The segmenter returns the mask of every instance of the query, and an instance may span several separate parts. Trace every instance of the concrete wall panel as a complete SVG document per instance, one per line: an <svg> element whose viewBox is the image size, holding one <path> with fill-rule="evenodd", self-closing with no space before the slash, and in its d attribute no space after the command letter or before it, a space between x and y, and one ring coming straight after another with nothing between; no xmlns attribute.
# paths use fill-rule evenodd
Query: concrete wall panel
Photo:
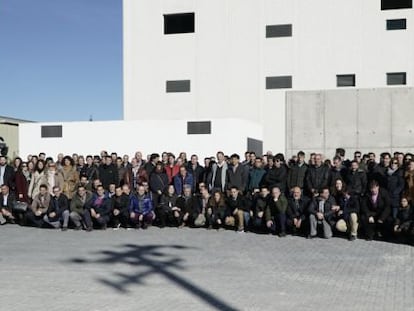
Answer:
<svg viewBox="0 0 414 311"><path fill-rule="evenodd" d="M291 149L324 148L324 109L323 96L322 92L314 91L308 92L295 92L294 97L288 97L293 103L287 103L291 116L288 130L291 134L288 140Z"/></svg>
<svg viewBox="0 0 414 311"><path fill-rule="evenodd" d="M414 111L414 88L384 88L380 89L366 89L332 90L315 92L305 91L294 91L287 94L286 106L287 116L287 146L286 150L288 157L300 150L307 152L321 152L328 158L332 158L336 147L343 147L348 151L347 156L352 158L352 153L356 150L366 153L372 151L378 154L385 151L395 152L393 151L414 152L414 123L411 119ZM324 122L320 121L320 113L323 114Z"/></svg>
<svg viewBox="0 0 414 311"><path fill-rule="evenodd" d="M357 132L357 117L358 113L357 108L357 96L354 90L344 90L342 91L329 91L325 92L324 100L325 108L325 129L328 129L325 134L326 138L326 144L325 148L330 149L334 149L340 146L346 148L352 147L357 145L358 138L356 134Z"/></svg>
<svg viewBox="0 0 414 311"><path fill-rule="evenodd" d="M366 89L362 90L358 90L358 105L359 109L358 118L359 145L368 148L383 148L387 150L391 147L391 95L392 89Z"/></svg>
<svg viewBox="0 0 414 311"><path fill-rule="evenodd" d="M392 124L393 128L392 135L392 143L393 147L397 148L403 148L412 147L414 143L414 93L413 89L407 89L395 89L392 95Z"/></svg>

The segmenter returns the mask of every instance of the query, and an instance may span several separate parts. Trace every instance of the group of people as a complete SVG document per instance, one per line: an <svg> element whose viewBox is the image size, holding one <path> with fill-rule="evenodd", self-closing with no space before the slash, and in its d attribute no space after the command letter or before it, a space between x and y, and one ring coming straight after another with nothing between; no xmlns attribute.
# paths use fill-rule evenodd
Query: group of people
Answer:
<svg viewBox="0 0 414 311"><path fill-rule="evenodd" d="M414 216L411 205L414 198L414 156L409 153L381 153L378 162L375 153L362 154L357 150L352 160L345 159L345 149L338 148L332 160L324 160L321 154L311 153L306 161L305 152L300 152L287 161L282 153L274 155L270 152L260 156L252 152L245 152L243 162L238 154L227 156L220 151L213 157L206 157L202 166L196 154L187 159L187 154L183 152L177 157L169 152L151 154L144 159L139 151L130 159L128 155L121 157L115 152L84 156L76 154L70 156L58 155L56 160L43 153L27 156L26 161L18 157L8 163L6 156L0 156L0 224L13 223L30 226L81 230L106 229L107 227L145 229L150 225L179 227L204 227L210 229L230 229L240 232L269 232L283 237L287 234L296 234L311 238L317 237L330 238L335 234L346 236L352 241L359 237L368 239L396 239L409 243L414 241Z"/></svg>

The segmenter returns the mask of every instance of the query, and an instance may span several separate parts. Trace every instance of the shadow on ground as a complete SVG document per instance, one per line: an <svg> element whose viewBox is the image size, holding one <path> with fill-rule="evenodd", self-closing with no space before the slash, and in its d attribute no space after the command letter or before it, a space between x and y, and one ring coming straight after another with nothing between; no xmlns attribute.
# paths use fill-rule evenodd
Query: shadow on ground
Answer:
<svg viewBox="0 0 414 311"><path fill-rule="evenodd" d="M106 264L110 265L117 264L122 264L144 268L144 272L126 273L113 272L113 277L110 279L98 279L99 282L115 290L120 293L130 293L130 286L143 286L147 277L156 274L162 276L170 282L186 291L211 307L220 310L238 310L227 303L196 284L182 277L179 272L186 270L185 263L183 259L177 255L171 254L171 250L178 250L183 251L191 247L176 245L143 245L125 244L118 251L108 250L97 252L98 258L96 259L73 258L68 261L72 264ZM116 281L112 280L115 276Z"/></svg>

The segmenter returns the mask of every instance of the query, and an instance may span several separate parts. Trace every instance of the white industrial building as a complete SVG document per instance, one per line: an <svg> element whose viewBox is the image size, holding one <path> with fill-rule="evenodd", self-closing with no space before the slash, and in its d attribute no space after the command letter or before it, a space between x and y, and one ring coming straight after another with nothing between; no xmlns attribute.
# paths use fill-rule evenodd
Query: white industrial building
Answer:
<svg viewBox="0 0 414 311"><path fill-rule="evenodd" d="M144 152L179 151L196 152L202 156L214 154L218 150L241 153L246 150L284 152L290 155L300 149L323 152L330 157L334 148L343 146L348 150L409 150L414 148L414 126L410 120L410 112L414 112L413 74L414 70L414 13L411 0L158 0L123 0L124 72L124 121L41 124L26 124L20 127L20 152L50 151L96 153L103 149L130 154L140 149ZM80 137L86 134L97 133L91 141L69 136L71 128ZM115 135L121 135L121 143L116 140Z"/></svg>
<svg viewBox="0 0 414 311"><path fill-rule="evenodd" d="M291 118L286 107L287 92L295 91L339 90L336 96L342 97L341 89L387 88L391 85L413 86L414 58L414 13L411 1L402 0L219 0L124 0L124 120L147 119L179 119L186 120L230 117L254 122L263 125L264 150L283 152L289 149L286 140L289 135L287 120ZM373 143L369 147L376 149L390 146L378 146ZM362 146L345 144L351 149ZM230 123L228 131L237 131ZM324 151L339 146L325 146ZM314 147L321 150L317 142ZM344 114L338 113L340 119Z"/></svg>

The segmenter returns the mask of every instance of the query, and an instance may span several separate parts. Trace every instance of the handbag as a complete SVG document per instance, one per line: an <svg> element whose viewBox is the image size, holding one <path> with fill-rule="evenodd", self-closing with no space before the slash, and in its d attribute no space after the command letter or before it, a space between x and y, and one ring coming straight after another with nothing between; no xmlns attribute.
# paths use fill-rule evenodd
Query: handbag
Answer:
<svg viewBox="0 0 414 311"><path fill-rule="evenodd" d="M13 205L12 207L13 211L20 212L26 212L27 208L28 208L28 204L26 202L16 201Z"/></svg>
<svg viewBox="0 0 414 311"><path fill-rule="evenodd" d="M194 222L194 225L197 227L201 227L205 225L206 221L206 217L204 215L200 213L196 218Z"/></svg>

